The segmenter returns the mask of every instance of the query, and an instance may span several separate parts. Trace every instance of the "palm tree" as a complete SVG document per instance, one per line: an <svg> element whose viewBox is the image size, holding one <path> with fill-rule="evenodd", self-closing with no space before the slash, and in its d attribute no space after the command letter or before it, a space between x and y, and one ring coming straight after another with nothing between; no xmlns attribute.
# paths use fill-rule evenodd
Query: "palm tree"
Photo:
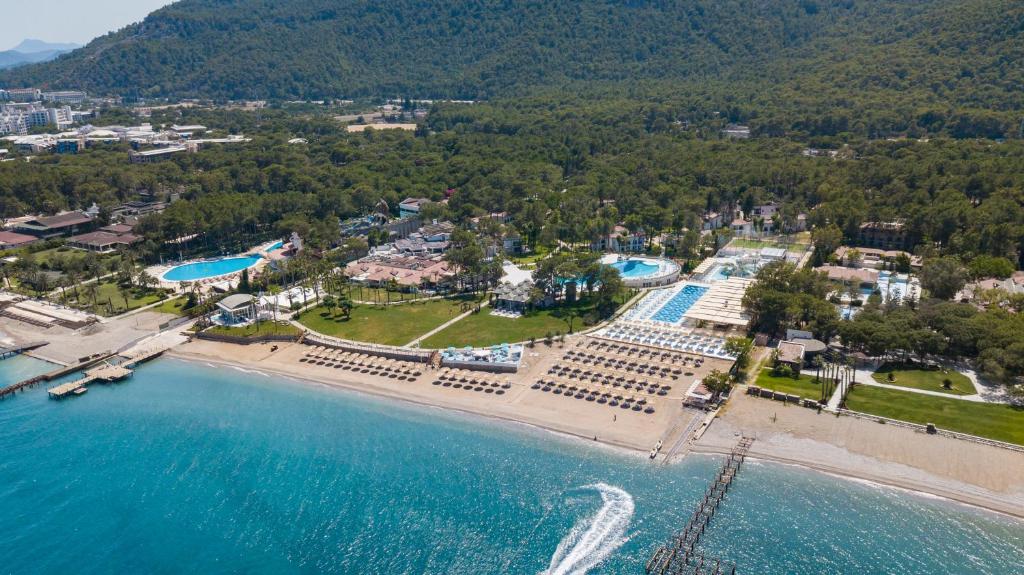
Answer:
<svg viewBox="0 0 1024 575"><path fill-rule="evenodd" d="M85 290L87 295L91 301L93 310L95 310L97 304L98 290L98 286L96 281L86 284Z"/></svg>
<svg viewBox="0 0 1024 575"><path fill-rule="evenodd" d="M124 301L125 305L125 311L128 311L130 308L129 302L130 288L123 286L119 286L118 290Z"/></svg>

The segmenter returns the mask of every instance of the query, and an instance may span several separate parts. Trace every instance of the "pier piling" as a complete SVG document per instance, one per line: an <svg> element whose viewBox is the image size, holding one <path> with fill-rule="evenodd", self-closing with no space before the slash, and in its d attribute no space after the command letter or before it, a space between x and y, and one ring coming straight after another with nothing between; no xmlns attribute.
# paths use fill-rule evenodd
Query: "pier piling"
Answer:
<svg viewBox="0 0 1024 575"><path fill-rule="evenodd" d="M735 565L717 558L709 558L696 551L696 547L737 475L749 449L753 442L753 438L743 437L731 452L718 474L705 493L684 528L674 536L671 542L657 549L645 565L646 574L667 575L735 575L736 571Z"/></svg>

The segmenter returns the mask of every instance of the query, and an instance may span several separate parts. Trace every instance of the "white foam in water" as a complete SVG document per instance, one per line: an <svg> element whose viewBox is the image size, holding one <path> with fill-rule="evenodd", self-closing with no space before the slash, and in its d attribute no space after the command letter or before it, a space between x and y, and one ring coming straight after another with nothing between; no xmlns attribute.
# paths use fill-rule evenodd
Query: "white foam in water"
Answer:
<svg viewBox="0 0 1024 575"><path fill-rule="evenodd" d="M630 494L620 488L600 483L584 487L597 490L602 498L602 507L592 516L578 522L562 540L553 555L549 567L543 575L583 575L602 561L622 545L626 540L624 536L634 514L634 501Z"/></svg>

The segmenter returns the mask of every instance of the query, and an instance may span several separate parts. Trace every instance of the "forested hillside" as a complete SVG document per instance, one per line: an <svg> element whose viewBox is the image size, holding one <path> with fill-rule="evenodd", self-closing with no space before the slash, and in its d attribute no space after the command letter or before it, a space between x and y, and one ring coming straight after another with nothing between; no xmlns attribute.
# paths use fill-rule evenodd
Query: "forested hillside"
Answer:
<svg viewBox="0 0 1024 575"><path fill-rule="evenodd" d="M1014 135L1024 82L1024 4L1010 0L736 0L618 1L396 0L385 4L369 0L183 0L151 14L143 22L104 37L56 61L0 74L0 85L33 85L83 88L93 92L145 96L200 96L267 99L378 96L443 97L476 99L532 93L539 87L560 87L570 93L616 91L642 97L649 93L687 93L704 110L728 108L769 135L789 130L825 135L853 131L875 136L913 128L960 137Z"/></svg>

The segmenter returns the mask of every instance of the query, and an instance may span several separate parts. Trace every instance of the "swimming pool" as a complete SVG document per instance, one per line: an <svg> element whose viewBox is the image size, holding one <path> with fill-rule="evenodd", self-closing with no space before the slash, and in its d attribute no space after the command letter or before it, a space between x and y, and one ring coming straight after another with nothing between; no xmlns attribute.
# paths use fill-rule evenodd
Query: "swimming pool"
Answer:
<svg viewBox="0 0 1024 575"><path fill-rule="evenodd" d="M686 312L702 295L708 291L707 287L688 284L681 289L650 318L656 321L671 323L678 323L683 317Z"/></svg>
<svg viewBox="0 0 1024 575"><path fill-rule="evenodd" d="M282 241L277 241L277 242L271 245L263 251L268 253L279 249L284 246L284 242Z"/></svg>
<svg viewBox="0 0 1024 575"><path fill-rule="evenodd" d="M666 285L673 283L679 278L680 266L672 260L660 258L632 256L626 257L616 254L607 254L600 259L602 264L618 270L626 286L633 287L652 287Z"/></svg>
<svg viewBox="0 0 1024 575"><path fill-rule="evenodd" d="M161 278L166 281L191 281L221 276L237 272L255 265L262 258L258 256L239 256L225 258L218 260L195 262L176 266L167 271Z"/></svg>
<svg viewBox="0 0 1024 575"><path fill-rule="evenodd" d="M659 271L659 265L649 263L643 260L635 259L628 259L611 263L610 267L617 269L624 278L639 278L653 275Z"/></svg>

